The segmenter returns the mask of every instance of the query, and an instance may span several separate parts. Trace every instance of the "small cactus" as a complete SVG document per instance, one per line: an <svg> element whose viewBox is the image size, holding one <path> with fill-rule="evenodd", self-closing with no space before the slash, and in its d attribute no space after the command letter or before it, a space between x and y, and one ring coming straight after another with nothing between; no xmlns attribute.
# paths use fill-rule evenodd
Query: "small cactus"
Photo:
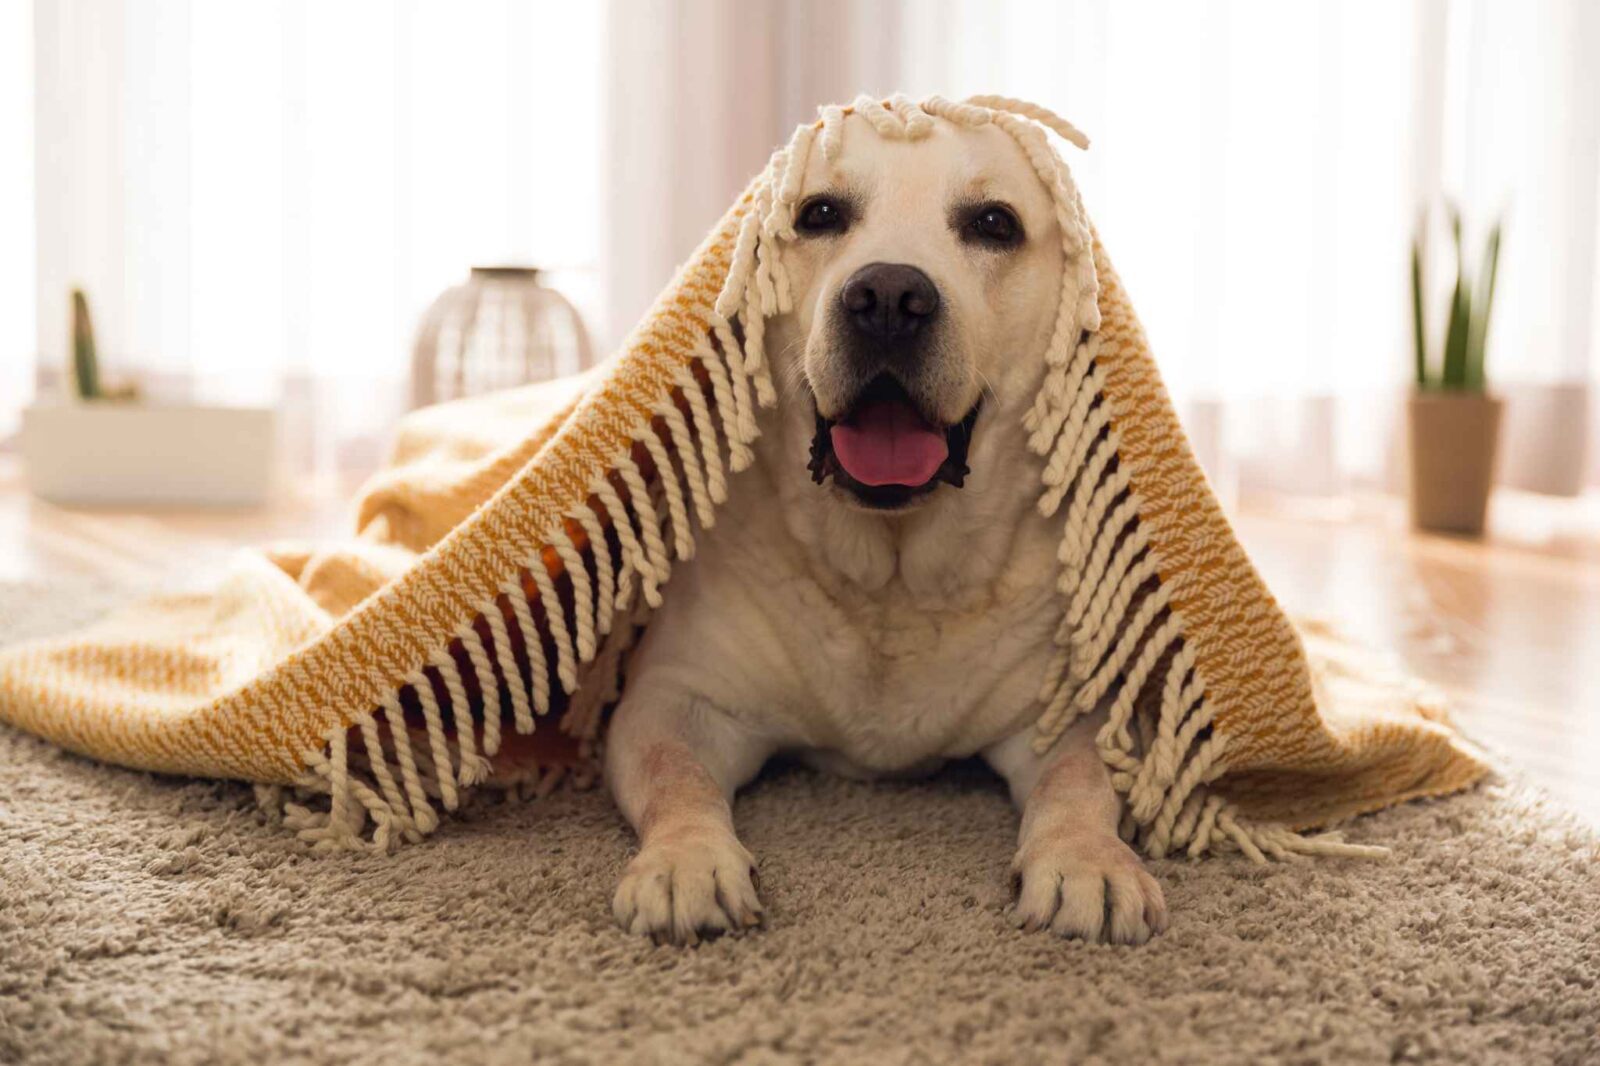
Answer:
<svg viewBox="0 0 1600 1066"><path fill-rule="evenodd" d="M1495 291L1503 225L1497 220L1487 240L1475 289L1465 258L1460 211L1450 204L1450 221L1456 266L1456 279L1451 298L1440 365L1436 377L1430 370L1424 302L1424 273L1426 218L1420 220L1412 242L1411 259L1412 310L1415 372L1417 388L1482 392L1486 387L1485 364L1487 334Z"/></svg>
<svg viewBox="0 0 1600 1066"><path fill-rule="evenodd" d="M102 393L99 375L98 359L91 316L86 295L81 289L73 289L72 294L72 332L74 381L79 398L86 401L101 398Z"/></svg>

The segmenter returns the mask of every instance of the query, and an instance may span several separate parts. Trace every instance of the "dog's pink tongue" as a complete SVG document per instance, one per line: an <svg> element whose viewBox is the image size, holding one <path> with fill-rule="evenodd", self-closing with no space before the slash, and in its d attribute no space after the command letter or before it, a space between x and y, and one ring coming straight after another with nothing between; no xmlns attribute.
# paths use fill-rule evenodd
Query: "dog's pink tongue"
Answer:
<svg viewBox="0 0 1600 1066"><path fill-rule="evenodd" d="M930 481L947 458L948 450L944 434L926 424L908 404L896 402L871 403L858 411L849 424L837 424L831 427L831 442L840 465L855 480L869 486L897 485L918 486Z"/></svg>

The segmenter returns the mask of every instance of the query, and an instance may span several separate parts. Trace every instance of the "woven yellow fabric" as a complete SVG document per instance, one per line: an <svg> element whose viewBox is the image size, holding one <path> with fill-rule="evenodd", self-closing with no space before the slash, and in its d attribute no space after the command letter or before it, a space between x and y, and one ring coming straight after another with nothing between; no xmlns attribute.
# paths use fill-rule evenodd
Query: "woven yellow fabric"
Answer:
<svg viewBox="0 0 1600 1066"><path fill-rule="evenodd" d="M845 109L828 108L780 151L682 269L616 357L584 377L418 412L404 423L394 462L362 494L356 540L340 547L245 558L215 592L143 602L81 633L0 652L0 719L93 757L160 772L227 777L327 794L326 810L291 807L291 825L320 847L388 846L429 833L468 787L517 774L541 789L589 772L629 642L663 594L673 565L738 481L774 392L763 352L764 321L789 306L781 254L808 152L836 150ZM1412 797L1463 789L1486 770L1424 692L1320 631L1297 632L1253 569L1190 453L1129 300L1044 129L1078 142L1082 136L1053 114L1016 100L857 102L880 135L914 139L933 122L1002 125L1021 145L1058 204L1068 280L1038 402L1028 418L1032 449L1045 459L1040 508L1062 521L1061 570L1039 576L1062 590L1057 670L1040 696L1039 747L1047 746L1078 713L1109 708L1098 746L1128 804L1128 828L1152 855L1237 848L1256 858L1296 851L1350 851L1335 838L1295 832Z"/></svg>

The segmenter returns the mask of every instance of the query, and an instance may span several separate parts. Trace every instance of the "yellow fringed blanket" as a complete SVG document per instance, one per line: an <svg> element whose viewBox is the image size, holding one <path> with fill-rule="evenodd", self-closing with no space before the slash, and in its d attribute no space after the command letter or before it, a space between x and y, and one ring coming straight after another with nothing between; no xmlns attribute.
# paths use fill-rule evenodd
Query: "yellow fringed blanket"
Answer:
<svg viewBox="0 0 1600 1066"><path fill-rule="evenodd" d="M782 255L809 152L837 152L847 109L823 108L821 121L801 127L689 260L615 358L581 378L426 410L405 421L394 462L363 493L357 541L335 550L246 559L214 593L144 602L78 634L0 652L0 718L86 755L144 769L298 787L329 796L325 811L293 807L291 824L320 847L388 846L428 833L471 785L517 777L547 789L564 775L588 776L631 638L666 591L669 572L738 481L774 392L762 346L766 318L789 310ZM1110 710L1098 744L1127 803L1127 828L1152 855L1235 846L1252 856L1345 849L1335 839L1294 832L1406 799L1465 788L1485 767L1417 690L1324 635L1296 632L1246 558L1187 446L1132 308L1044 128L1081 143L1081 135L1053 114L1022 102L986 96L962 103L858 100L854 106L880 135L914 139L933 122L1000 125L1019 142L1058 206L1067 276L1038 402L1028 416L1031 448L1045 460L1040 508L1062 521L1061 570L1038 576L1062 588L1058 664L1040 695L1039 747L1097 704Z"/></svg>

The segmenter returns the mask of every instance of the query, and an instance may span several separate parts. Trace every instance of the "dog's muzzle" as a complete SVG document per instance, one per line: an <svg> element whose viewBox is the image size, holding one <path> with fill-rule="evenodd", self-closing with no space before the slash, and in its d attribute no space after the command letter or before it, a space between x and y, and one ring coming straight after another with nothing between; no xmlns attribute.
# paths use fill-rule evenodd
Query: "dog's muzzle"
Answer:
<svg viewBox="0 0 1600 1066"><path fill-rule="evenodd" d="M960 422L943 427L924 416L903 386L894 377L883 373L868 384L840 418L828 419L818 410L808 469L819 485L830 479L869 507L895 510L944 483L961 488L969 471L966 459L981 401Z"/></svg>

